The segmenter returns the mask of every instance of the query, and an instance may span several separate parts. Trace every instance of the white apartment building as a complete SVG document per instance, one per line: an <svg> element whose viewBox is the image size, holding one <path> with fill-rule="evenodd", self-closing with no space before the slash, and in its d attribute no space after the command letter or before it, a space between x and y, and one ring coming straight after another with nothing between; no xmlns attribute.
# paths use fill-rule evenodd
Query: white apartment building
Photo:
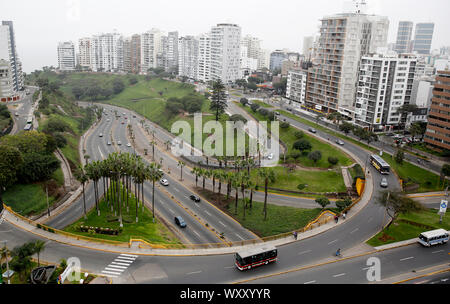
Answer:
<svg viewBox="0 0 450 304"><path fill-rule="evenodd" d="M320 29L320 37L314 52L313 67L309 71L306 100L307 105L325 113L337 111L346 116L354 117L354 113L356 90L356 85L358 78L358 71L361 57L367 54L376 52L378 47L386 47L389 25L389 21L386 17L357 13L361 10L357 7L356 12L333 15L322 19Z"/></svg>
<svg viewBox="0 0 450 304"><path fill-rule="evenodd" d="M162 49L161 42L162 32L158 29L153 29L146 32L141 35L141 73L146 74L149 68L157 68L157 58L159 52L160 54Z"/></svg>
<svg viewBox="0 0 450 304"><path fill-rule="evenodd" d="M80 38L78 42L78 63L82 68L91 69L92 69L91 62L91 42L92 44L91 38L87 37L85 38Z"/></svg>
<svg viewBox="0 0 450 304"><path fill-rule="evenodd" d="M258 68L258 59L248 57L248 50L246 46L241 45L241 60L240 79L250 75L252 72L257 70Z"/></svg>
<svg viewBox="0 0 450 304"><path fill-rule="evenodd" d="M115 72L123 70L123 38L120 34L116 33L109 33L105 34L95 35L91 38L90 51L90 59L91 67L94 72Z"/></svg>
<svg viewBox="0 0 450 304"><path fill-rule="evenodd" d="M2 23L0 26L0 58L9 62L10 63L12 82L13 80L13 88L15 92L23 90L24 84L24 79L22 71L22 65L19 58L17 51L13 26L13 21L2 21Z"/></svg>
<svg viewBox="0 0 450 304"><path fill-rule="evenodd" d="M58 67L60 71L74 71L75 69L76 64L75 57L75 46L72 42L68 41L70 42L62 42L58 43L57 51L58 57Z"/></svg>
<svg viewBox="0 0 450 304"><path fill-rule="evenodd" d="M386 51L379 53L362 56L359 74L359 81L357 86L356 109L355 122L364 127L368 127L375 131L380 131L391 130L406 122L405 116L401 122L402 117L398 110L403 104L411 104L414 75L417 62L417 56L409 54L399 54Z"/></svg>
<svg viewBox="0 0 450 304"><path fill-rule="evenodd" d="M264 68L269 69L270 65L270 54L271 54L270 50L266 49L262 49L258 58L258 69L262 69Z"/></svg>
<svg viewBox="0 0 450 304"><path fill-rule="evenodd" d="M241 29L237 24L225 24L219 24L211 29L211 79L213 80L220 79L223 83L227 84L239 79L240 73L240 51Z"/></svg>
<svg viewBox="0 0 450 304"><path fill-rule="evenodd" d="M188 36L179 38L178 43L178 56L179 60L178 69L178 75L187 77L191 79L198 79L198 69L199 47L199 41L195 37L191 36Z"/></svg>
<svg viewBox="0 0 450 304"><path fill-rule="evenodd" d="M167 47L164 51L167 55L167 62L166 71L170 72L174 72L177 73L179 58L178 48L178 44L179 36L177 31L173 31L175 32L169 32L167 38Z"/></svg>
<svg viewBox="0 0 450 304"><path fill-rule="evenodd" d="M293 105L298 108L305 104L306 93L307 73L304 71L294 71L292 70L288 72L287 83L286 96L289 100L293 101Z"/></svg>
<svg viewBox="0 0 450 304"><path fill-rule="evenodd" d="M209 33L201 35L197 38L199 42L198 62L197 73L197 79L202 81L207 82L211 80L211 38Z"/></svg>
<svg viewBox="0 0 450 304"><path fill-rule="evenodd" d="M14 99L16 95L15 96L15 91L13 85L13 80L10 62L3 59L0 59L0 101L2 102L6 102Z"/></svg>

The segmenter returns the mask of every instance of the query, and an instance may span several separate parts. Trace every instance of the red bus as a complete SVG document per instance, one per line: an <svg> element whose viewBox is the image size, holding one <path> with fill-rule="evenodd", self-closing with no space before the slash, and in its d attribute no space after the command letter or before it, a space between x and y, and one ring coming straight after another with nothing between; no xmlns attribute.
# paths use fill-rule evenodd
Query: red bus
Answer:
<svg viewBox="0 0 450 304"><path fill-rule="evenodd" d="M264 246L256 248L247 249L236 253L235 256L235 263L236 267L240 270L250 269L258 266L265 265L269 263L277 261L277 249L273 246L268 245L264 245Z"/></svg>

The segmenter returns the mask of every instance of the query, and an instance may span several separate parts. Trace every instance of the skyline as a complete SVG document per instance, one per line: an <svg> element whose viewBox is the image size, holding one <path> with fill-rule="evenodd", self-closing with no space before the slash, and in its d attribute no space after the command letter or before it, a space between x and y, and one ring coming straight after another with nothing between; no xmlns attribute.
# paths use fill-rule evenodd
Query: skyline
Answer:
<svg viewBox="0 0 450 304"><path fill-rule="evenodd" d="M57 65L57 43L64 41L73 41L77 46L79 38L92 36L96 34L116 31L126 36L142 33L153 28L157 28L165 32L178 31L180 36L191 35L195 36L206 32L218 23L229 22L238 24L242 29L242 36L249 35L262 39L262 47L271 51L286 48L292 51L301 52L304 37L317 35L319 22L322 17L342 12L344 1L317 0L313 2L288 0L278 2L279 14L275 17L271 8L275 4L267 0L258 1L250 0L243 3L235 0L228 1L226 5L219 5L218 1L195 0L188 3L181 1L166 2L159 0L148 3L142 1L130 0L125 8L119 0L105 1L70 0L64 1L53 0L39 1L20 0L15 2L0 3L0 11L8 13L2 15L2 20L13 20L19 56L22 62L24 71L28 73L44 66ZM447 0L432 0L433 5L423 6L423 2L418 0L397 0L389 2L388 0L368 0L369 8L367 13L385 16L390 20L388 43L395 42L398 22L406 20L416 23L427 22L435 22L435 28L432 49L450 45L450 22L445 16L447 11L443 7L450 7ZM249 18L249 10L254 12ZM407 5L408 11L403 10Z"/></svg>

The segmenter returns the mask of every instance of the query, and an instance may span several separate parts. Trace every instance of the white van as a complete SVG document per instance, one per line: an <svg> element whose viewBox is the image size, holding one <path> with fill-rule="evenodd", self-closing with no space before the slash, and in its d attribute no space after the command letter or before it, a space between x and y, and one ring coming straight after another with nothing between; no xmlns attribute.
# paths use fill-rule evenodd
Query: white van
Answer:
<svg viewBox="0 0 450 304"><path fill-rule="evenodd" d="M420 233L418 242L424 246L429 247L433 245L442 244L447 243L449 239L449 234L446 230L442 229L437 229L431 231Z"/></svg>

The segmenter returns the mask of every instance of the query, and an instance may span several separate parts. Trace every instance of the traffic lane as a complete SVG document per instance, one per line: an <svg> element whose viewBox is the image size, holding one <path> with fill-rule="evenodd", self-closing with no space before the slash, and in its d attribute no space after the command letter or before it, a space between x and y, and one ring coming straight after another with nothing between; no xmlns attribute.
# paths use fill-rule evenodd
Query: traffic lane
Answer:
<svg viewBox="0 0 450 304"><path fill-rule="evenodd" d="M258 237L243 227L238 223L209 203L203 201L199 203L192 201L190 197L193 193L188 189L182 183L168 175L163 177L168 180L169 185L164 188L172 194L178 201L193 212L197 214L206 222L210 225L213 225L216 230L224 233L226 238L231 241L239 241L253 239ZM176 166L174 160L169 157L166 158L166 163L171 160L173 161L172 165ZM188 175L192 178L192 174L187 174L186 169L182 176ZM137 138L143 136L137 135L141 132L137 130L136 135Z"/></svg>
<svg viewBox="0 0 450 304"><path fill-rule="evenodd" d="M426 208L439 209L442 200L450 201L449 197L448 197L444 195L443 196L437 197L415 197L417 198L412 197L412 199L418 202L426 207Z"/></svg>
<svg viewBox="0 0 450 304"><path fill-rule="evenodd" d="M215 234L203 225L183 208L171 199L168 194L162 193L160 189L155 184L155 208L158 212L162 212L164 216L170 223L174 223L175 216L182 216L187 225L188 229L182 228L177 228L179 232L190 240L193 244L216 243L220 243L221 241ZM113 136L118 140L122 141L122 145L118 148L123 152L133 153L132 149L126 146L126 126L121 124L120 123ZM144 192L148 201L151 201L152 185L148 181L144 185Z"/></svg>
<svg viewBox="0 0 450 304"><path fill-rule="evenodd" d="M418 244L414 244L409 246L389 250L341 261L337 258L335 263L331 263L311 268L273 276L248 282L248 283L253 284L356 284L373 283L377 281L367 279L369 273L369 279L373 273L370 267L374 265L373 258L379 259L381 284L385 280L407 273L412 273L415 271L448 262L449 261L448 252L450 249L448 245L444 245L430 248L425 248Z"/></svg>
<svg viewBox="0 0 450 304"><path fill-rule="evenodd" d="M428 274L424 277L422 277L411 280L401 283L402 284L450 284L450 270L441 273L433 274Z"/></svg>

